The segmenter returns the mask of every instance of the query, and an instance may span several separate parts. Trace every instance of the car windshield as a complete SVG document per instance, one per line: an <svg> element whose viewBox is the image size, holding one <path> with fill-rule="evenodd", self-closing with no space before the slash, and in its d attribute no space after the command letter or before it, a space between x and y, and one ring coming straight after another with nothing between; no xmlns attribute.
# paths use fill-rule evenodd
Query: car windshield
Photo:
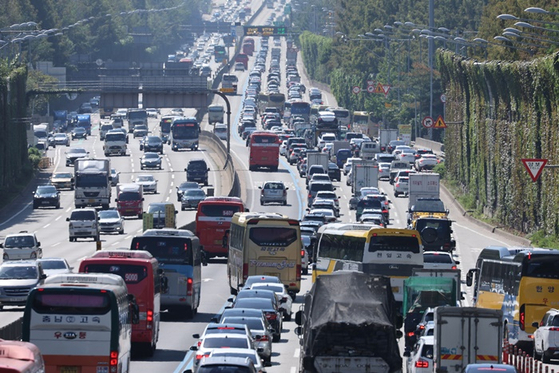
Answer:
<svg viewBox="0 0 559 373"><path fill-rule="evenodd" d="M150 175L147 175L143 176L138 176L137 181L140 182L150 181L154 181L154 177Z"/></svg>
<svg viewBox="0 0 559 373"><path fill-rule="evenodd" d="M186 195L192 197L205 197L205 193L203 190L199 189L191 189L186 192Z"/></svg>
<svg viewBox="0 0 559 373"><path fill-rule="evenodd" d="M32 266L2 266L0 269L0 278L11 279L37 279L37 269Z"/></svg>
<svg viewBox="0 0 559 373"><path fill-rule="evenodd" d="M57 190L56 189L54 186L38 186L37 189L37 193L41 194L52 193L56 193Z"/></svg>
<svg viewBox="0 0 559 373"><path fill-rule="evenodd" d="M109 219L118 218L119 216L118 212L113 210L105 210L103 211L99 211L98 213L99 219Z"/></svg>
<svg viewBox="0 0 559 373"><path fill-rule="evenodd" d="M72 174L68 173L57 173L53 175L53 179L55 178L59 179L66 178L71 178L72 176Z"/></svg>
<svg viewBox="0 0 559 373"><path fill-rule="evenodd" d="M81 149L73 148L75 149L70 149L68 152L68 154L77 155L81 154L85 155L88 153L84 150L86 149Z"/></svg>
<svg viewBox="0 0 559 373"><path fill-rule="evenodd" d="M181 184L180 183L179 189L197 189L199 188L199 184L194 182L186 182Z"/></svg>
<svg viewBox="0 0 559 373"><path fill-rule="evenodd" d="M208 167L202 162L190 162L187 168L191 170L204 170Z"/></svg>
<svg viewBox="0 0 559 373"><path fill-rule="evenodd" d="M145 153L144 156L145 159L155 159L159 158L159 155L155 153Z"/></svg>
<svg viewBox="0 0 559 373"><path fill-rule="evenodd" d="M65 261L61 259L59 260L40 260L42 264L43 269L66 269L67 267Z"/></svg>
<svg viewBox="0 0 559 373"><path fill-rule="evenodd" d="M164 204L156 204L154 205L149 205L148 208L148 213L162 212L164 214L166 209L166 205Z"/></svg>
<svg viewBox="0 0 559 373"><path fill-rule="evenodd" d="M34 240L32 236L10 236L5 239L4 246L5 248L24 247L33 247L34 245Z"/></svg>

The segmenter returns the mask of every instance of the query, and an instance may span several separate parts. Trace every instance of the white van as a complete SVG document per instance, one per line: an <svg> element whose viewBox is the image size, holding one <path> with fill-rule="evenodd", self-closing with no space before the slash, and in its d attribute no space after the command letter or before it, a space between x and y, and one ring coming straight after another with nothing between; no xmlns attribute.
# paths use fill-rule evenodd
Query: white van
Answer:
<svg viewBox="0 0 559 373"><path fill-rule="evenodd" d="M361 143L360 152L360 157L363 159L368 160L372 160L375 158L376 154L380 152L380 146L378 142L372 141L365 141Z"/></svg>
<svg viewBox="0 0 559 373"><path fill-rule="evenodd" d="M209 124L218 123L223 123L224 119L224 107L221 105L210 105L208 108L208 120Z"/></svg>
<svg viewBox="0 0 559 373"><path fill-rule="evenodd" d="M227 125L223 123L216 123L214 127L214 134L219 138L223 140L226 140L227 138L227 134L228 128L227 130Z"/></svg>

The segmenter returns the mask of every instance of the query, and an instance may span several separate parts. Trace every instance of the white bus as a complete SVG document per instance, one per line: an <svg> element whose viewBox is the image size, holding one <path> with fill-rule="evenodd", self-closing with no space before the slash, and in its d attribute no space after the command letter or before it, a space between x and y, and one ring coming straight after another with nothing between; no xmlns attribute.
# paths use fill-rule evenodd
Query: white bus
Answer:
<svg viewBox="0 0 559 373"><path fill-rule="evenodd" d="M34 343L42 352L47 372L114 373L125 373L129 371L131 343L131 322L137 322L138 318L136 302L128 296L127 287L122 277L111 274L61 274L48 277L43 284L33 289L29 294L23 317L22 332L23 341Z"/></svg>
<svg viewBox="0 0 559 373"><path fill-rule="evenodd" d="M371 274L390 277L392 289L396 302L403 302L403 284L405 279L411 276L414 268L423 268L423 260L422 245L419 233L415 230L406 229L384 228L367 224L354 224L336 223L322 226L318 232L319 239L316 251L315 261L316 265L313 269L313 281L320 275L326 275L339 270L356 270Z"/></svg>

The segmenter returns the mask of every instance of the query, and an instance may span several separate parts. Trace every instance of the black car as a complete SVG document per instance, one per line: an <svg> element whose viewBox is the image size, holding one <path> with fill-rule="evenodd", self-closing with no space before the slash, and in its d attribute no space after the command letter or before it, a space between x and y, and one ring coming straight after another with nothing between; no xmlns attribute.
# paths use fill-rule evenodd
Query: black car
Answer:
<svg viewBox="0 0 559 373"><path fill-rule="evenodd" d="M157 136L147 136L143 142L143 150L146 152L157 152L161 154L163 154L163 142L161 138Z"/></svg>
<svg viewBox="0 0 559 373"><path fill-rule="evenodd" d="M341 172L339 168L335 163L331 162L329 162L328 167L328 174L331 180L334 181L334 180L339 181L341 180Z"/></svg>
<svg viewBox="0 0 559 373"><path fill-rule="evenodd" d="M36 209L40 207L51 206L55 207L56 209L60 208L60 193L55 186L51 185L41 185L43 186L38 186L33 196L33 208Z"/></svg>

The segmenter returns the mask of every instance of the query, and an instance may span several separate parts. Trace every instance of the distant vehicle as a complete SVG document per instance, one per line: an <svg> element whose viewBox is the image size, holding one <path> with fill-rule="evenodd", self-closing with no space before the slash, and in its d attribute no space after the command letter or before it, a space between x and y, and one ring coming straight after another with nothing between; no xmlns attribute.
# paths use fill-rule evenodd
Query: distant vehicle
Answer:
<svg viewBox="0 0 559 373"><path fill-rule="evenodd" d="M192 208L196 209L201 201L202 201L206 198L206 194L203 189L190 189L185 191L181 198L181 210L185 210L188 208Z"/></svg>
<svg viewBox="0 0 559 373"><path fill-rule="evenodd" d="M42 268L42 263L35 260L21 260L17 261L6 261L0 265L0 287L3 291L0 294L0 310L7 306L24 306L26 305L29 292L36 286L42 284L46 276Z"/></svg>
<svg viewBox="0 0 559 373"><path fill-rule="evenodd" d="M55 186L58 189L62 189L64 188L72 190L74 189L74 178L72 173L64 172L57 172L52 175L50 179L51 184Z"/></svg>
<svg viewBox="0 0 559 373"><path fill-rule="evenodd" d="M162 168L162 159L160 155L156 153L152 152L146 152L140 159L140 166L141 170L145 169L146 168L156 168L161 170Z"/></svg>
<svg viewBox="0 0 559 373"><path fill-rule="evenodd" d="M138 175L136 179L135 178L135 183L141 185L143 189L143 192L146 193L151 192L149 193L157 194L157 181L153 175L145 174L141 174L143 175Z"/></svg>
<svg viewBox="0 0 559 373"><path fill-rule="evenodd" d="M119 234L124 234L124 220L117 210L113 209L103 210L98 212L100 232L103 233L110 233L115 232Z"/></svg>
<svg viewBox="0 0 559 373"><path fill-rule="evenodd" d="M87 139L87 132L85 128L81 127L75 127L72 131L72 140L79 139Z"/></svg>
<svg viewBox="0 0 559 373"><path fill-rule="evenodd" d="M267 203L274 202L280 203L282 205L287 205L287 191L289 188L285 186L283 182L279 181L271 181L263 183L265 184L258 187L261 191L260 196L260 204L263 205Z"/></svg>
<svg viewBox="0 0 559 373"><path fill-rule="evenodd" d="M46 258L41 258L36 260L42 264L43 271L47 276L51 276L57 274L72 273L73 268L68 263L66 259L62 258L55 258L50 257Z"/></svg>
<svg viewBox="0 0 559 373"><path fill-rule="evenodd" d="M18 233L7 235L3 243L0 244L0 248L3 248L3 261L27 259L34 259L41 258L43 254L41 244L37 239L34 233L30 233L26 231L22 231Z"/></svg>

